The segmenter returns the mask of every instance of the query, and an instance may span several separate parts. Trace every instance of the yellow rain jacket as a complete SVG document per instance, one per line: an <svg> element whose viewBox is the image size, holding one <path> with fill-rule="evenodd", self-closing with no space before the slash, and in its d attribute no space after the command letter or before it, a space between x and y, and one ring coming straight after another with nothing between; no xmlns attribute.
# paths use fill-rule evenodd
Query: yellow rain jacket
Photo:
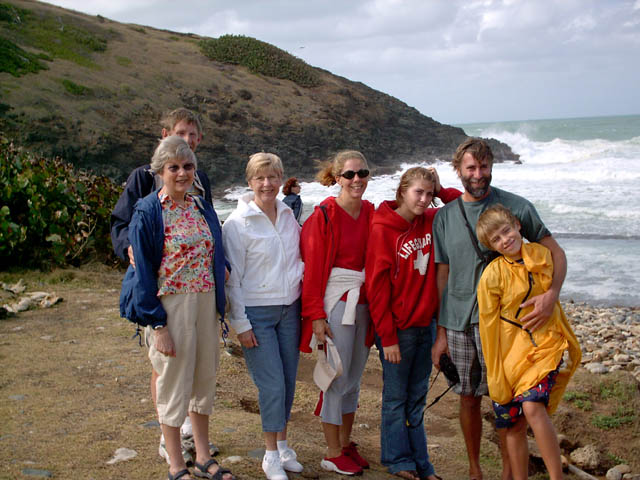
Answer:
<svg viewBox="0 0 640 480"><path fill-rule="evenodd" d="M552 371L556 369L568 348L569 361L563 364L550 395L548 411L553 414L560 401L570 378L580 364L581 350L578 342L559 303L555 305L551 318L540 328L531 334L513 324L522 325L520 319L534 308L519 309L522 302L549 290L552 281L553 265L550 250L537 243L523 243L521 251L524 265L502 256L491 262L482 274L477 291L479 310L479 328L486 367L490 399L500 404L506 404L516 396L534 387Z"/></svg>

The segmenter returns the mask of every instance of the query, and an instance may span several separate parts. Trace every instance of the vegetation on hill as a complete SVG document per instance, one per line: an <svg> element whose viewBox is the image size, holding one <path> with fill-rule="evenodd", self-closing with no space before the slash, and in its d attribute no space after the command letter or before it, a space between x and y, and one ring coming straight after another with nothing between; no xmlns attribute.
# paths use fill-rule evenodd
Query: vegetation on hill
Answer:
<svg viewBox="0 0 640 480"><path fill-rule="evenodd" d="M250 37L239 35L224 35L217 38L205 38L200 41L201 50L209 59L225 63L241 65L246 67L252 72L276 78L290 80L303 87L314 87L321 84L320 78L316 71L302 60L272 45Z"/></svg>
<svg viewBox="0 0 640 480"><path fill-rule="evenodd" d="M49 68L39 60L49 60L50 58L43 54L33 54L24 50L12 42L4 38L0 37L0 71L9 73L16 77L29 73L36 73L40 70Z"/></svg>
<svg viewBox="0 0 640 480"><path fill-rule="evenodd" d="M120 188L108 178L89 174L85 171L75 169L69 164L58 158L46 158L17 147L7 139L0 137L0 263L5 266L13 266L45 268L56 265L77 265L90 258L97 258L104 261L113 257L110 239L110 214L120 193Z"/></svg>
<svg viewBox="0 0 640 480"><path fill-rule="evenodd" d="M48 53L51 57L27 53L26 59L32 62L34 58L42 58L50 60L54 57L66 59L86 67L97 67L90 57L93 52L104 52L107 47L107 40L104 36L97 34L82 26L74 24L59 16L37 14L31 10L17 7L6 3L0 3L0 21L3 25L3 37L0 37L2 48L3 59L0 67L0 71L14 74L5 68L5 48L11 55L9 65L16 62L16 49L22 50L15 43L22 44ZM26 71L36 72L43 68L40 62L35 63L41 67Z"/></svg>

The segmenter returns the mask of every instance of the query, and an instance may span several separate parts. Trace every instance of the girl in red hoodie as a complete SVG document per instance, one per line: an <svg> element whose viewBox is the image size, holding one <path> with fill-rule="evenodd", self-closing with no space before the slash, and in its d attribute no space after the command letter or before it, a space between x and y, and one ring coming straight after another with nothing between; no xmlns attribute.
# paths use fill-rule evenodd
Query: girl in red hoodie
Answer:
<svg viewBox="0 0 640 480"><path fill-rule="evenodd" d="M391 473L409 480L438 479L428 455L423 416L432 364L431 349L435 335L435 316L438 306L435 266L432 251L433 240L432 225L437 208L429 208L437 194L445 203L456 198L462 193L457 190L441 188L435 169L415 167L408 170L402 175L396 194L396 201L384 201L374 213L369 240L366 262L366 289L370 304L370 313L375 326L376 340L383 368L383 396L381 430L381 461Z"/></svg>

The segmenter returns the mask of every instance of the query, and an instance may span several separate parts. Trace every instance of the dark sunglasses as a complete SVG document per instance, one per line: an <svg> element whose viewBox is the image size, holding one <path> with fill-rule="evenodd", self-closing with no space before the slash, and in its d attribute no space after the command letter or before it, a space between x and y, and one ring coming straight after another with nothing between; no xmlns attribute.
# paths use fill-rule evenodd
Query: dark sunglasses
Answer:
<svg viewBox="0 0 640 480"><path fill-rule="evenodd" d="M340 176L344 178L349 180L353 179L357 174L360 179L361 179L365 178L369 176L370 172L368 169L361 169L357 171L349 170L348 170L340 174Z"/></svg>

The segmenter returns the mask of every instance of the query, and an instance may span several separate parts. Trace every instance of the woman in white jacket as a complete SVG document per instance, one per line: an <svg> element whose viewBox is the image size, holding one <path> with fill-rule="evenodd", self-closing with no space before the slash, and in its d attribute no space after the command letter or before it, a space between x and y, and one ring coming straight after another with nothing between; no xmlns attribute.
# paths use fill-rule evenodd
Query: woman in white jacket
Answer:
<svg viewBox="0 0 640 480"><path fill-rule="evenodd" d="M246 177L252 192L239 199L237 208L223 224L223 239L227 258L232 268L227 288L231 308L230 321L242 346L247 367L259 391L259 403L266 448L262 466L269 480L287 480L285 471L300 472L304 468L296 459L296 453L287 445L286 431L294 396L297 368L299 359L301 282L304 268L299 251L300 228L290 208L276 198L282 183L283 167L279 157L270 153L258 153L251 156L246 168Z"/></svg>

